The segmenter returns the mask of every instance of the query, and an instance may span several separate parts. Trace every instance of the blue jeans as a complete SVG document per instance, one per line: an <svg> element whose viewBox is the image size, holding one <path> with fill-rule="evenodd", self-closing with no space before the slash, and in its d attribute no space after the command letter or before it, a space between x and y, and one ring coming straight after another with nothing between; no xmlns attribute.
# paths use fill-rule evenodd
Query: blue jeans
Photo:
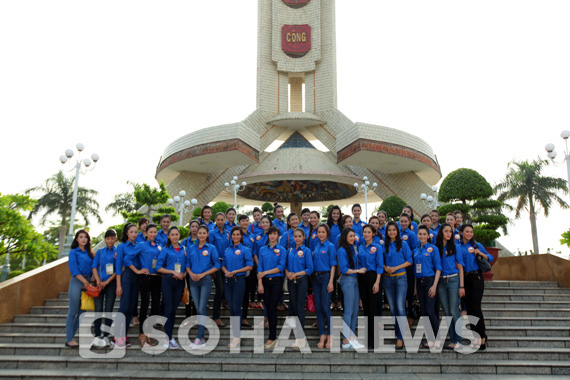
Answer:
<svg viewBox="0 0 570 380"><path fill-rule="evenodd" d="M398 276L391 276L384 274L381 280L385 291L387 300L390 307L390 312L393 317L406 317L406 311L405 304L408 286L407 281L407 275L405 274ZM396 335L398 340L403 340L401 329L396 319L395 327Z"/></svg>
<svg viewBox="0 0 570 380"><path fill-rule="evenodd" d="M176 313L178 307L181 301L185 286L185 280L179 280L175 278L170 274L168 274L163 277L161 284L162 296L164 307L164 315L167 319L165 326L165 332L168 336L169 339L172 339L174 323L175 323Z"/></svg>
<svg viewBox="0 0 570 380"><path fill-rule="evenodd" d="M325 273L314 276L313 283L313 292L315 303L319 333L321 335L330 335L330 320L332 313L330 308L331 298L331 294L326 290L330 279L330 273Z"/></svg>
<svg viewBox="0 0 570 380"><path fill-rule="evenodd" d="M208 301L212 286L212 279L210 275L207 275L197 282L190 279L190 291L192 295L192 298L196 308L198 317L198 321L200 322L200 316L204 317L207 315L207 311ZM204 339L204 332L205 328L203 324L198 325L198 330L197 339Z"/></svg>
<svg viewBox="0 0 570 380"><path fill-rule="evenodd" d="M69 342L73 340L75 335L79 327L80 315L84 312L80 310L81 306L81 292L84 287L83 283L75 277L72 277L70 281L68 290L69 296L69 307L68 314L66 320L66 342ZM91 278L87 278L88 280Z"/></svg>
<svg viewBox="0 0 570 380"><path fill-rule="evenodd" d="M245 292L245 276L235 276L231 278L225 277L224 288L225 295L229 305L230 312L230 316L236 316L240 318L239 322L237 326L233 326L232 332L234 337L240 337L241 315L242 317L241 305L242 307L243 296Z"/></svg>
<svg viewBox="0 0 570 380"><path fill-rule="evenodd" d="M455 331L455 322L458 321L460 316L459 309L459 276L448 278L441 278L438 284L438 297L444 311L444 315L452 317L452 323L449 329L450 339L451 343L461 343L462 339L460 335L462 331Z"/></svg>
<svg viewBox="0 0 570 380"><path fill-rule="evenodd" d="M308 276L303 276L295 280L288 280L289 300L289 316L297 316L301 326L297 325L297 333L299 334L305 325L305 304L307 296L308 286Z"/></svg>
<svg viewBox="0 0 570 380"><path fill-rule="evenodd" d="M343 275L340 279L340 284L344 297L344 309L343 320L347 327L343 327L343 335L348 340L351 336L355 336L357 324L357 320L359 309L359 293L357 277L355 276Z"/></svg>
<svg viewBox="0 0 570 380"><path fill-rule="evenodd" d="M99 297L94 298L95 312L105 312L105 316L111 317L113 310L116 298L116 281L114 280L106 286L100 293ZM95 337L109 336L109 332L101 333L101 319L97 319L95 322ZM112 319L108 318L105 318L105 323L109 328L112 324Z"/></svg>
<svg viewBox="0 0 570 380"><path fill-rule="evenodd" d="M139 288L138 276L129 268L125 268L121 276L122 295L120 299L120 304L118 312L123 313L125 317L125 326L117 324L115 330L115 337L127 337L128 333L128 329L133 315L134 315L138 300Z"/></svg>
<svg viewBox="0 0 570 380"><path fill-rule="evenodd" d="M433 286L435 278L434 276L428 276L430 277L417 278L416 281L417 292L421 310L421 315L429 317L430 324L433 330L434 336L428 335L428 341L432 342L435 341L435 335L436 337L438 332L439 326L439 321L438 314L436 311L436 297L431 298L428 293L430 288Z"/></svg>

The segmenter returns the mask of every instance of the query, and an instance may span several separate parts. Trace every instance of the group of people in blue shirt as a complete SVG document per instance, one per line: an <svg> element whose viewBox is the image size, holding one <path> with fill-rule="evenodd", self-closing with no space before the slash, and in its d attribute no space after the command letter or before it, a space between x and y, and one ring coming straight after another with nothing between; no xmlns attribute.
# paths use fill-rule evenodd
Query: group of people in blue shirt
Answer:
<svg viewBox="0 0 570 380"><path fill-rule="evenodd" d="M124 322L116 324L110 341L108 329L101 330L101 319L95 322L94 347L104 347L113 344L120 349L128 347L127 331L133 317L138 313L140 329L139 339L142 346L156 344L143 330L145 320L152 315L166 316L165 332L169 339L164 348L175 349L180 347L173 335L174 322L185 288L189 289L200 327L190 348L197 349L205 348L204 325L211 288L215 287L212 319L220 326L225 326L220 317L222 303L225 298L231 316L242 322L232 326L229 348L240 346L240 326L248 326L248 309L257 307L261 297L269 333L264 346L268 350L276 346L278 311L289 308L286 323L298 330L293 349L302 349L307 343L304 334L307 295L312 291L317 319L314 325L319 331L318 348L332 348L331 325L332 308L342 309L344 323L342 348L348 349L374 348L374 317L382 315L383 301L382 292L393 317L408 317L415 298L419 300L421 315L428 318L431 326L424 348L441 347L442 342L437 340L440 305L452 321L449 331L450 343L442 348L456 349L462 345L461 331L454 329L460 317L460 299L464 300L464 311L480 319L472 328L481 337L471 342L475 349L484 350L486 346L485 326L481 306L484 284L477 262L477 255L492 262L493 258L473 237L473 225L462 223L460 212L446 214L446 223L440 224L440 215L436 210L422 217L420 226L414 220L411 206L405 207L397 222L389 221L385 212L381 211L366 222L360 219L361 205L354 204L351 215L343 215L339 206L331 207L326 223L321 223L319 212L303 209L300 216L291 212L285 219L282 205L274 206L274 219L254 208L252 224L246 215L237 216L233 207L213 217L211 206L204 206L200 218L189 223L190 236L182 241L179 228L171 225L170 215L161 216L160 227L143 218L138 225L129 223L124 226L120 244L116 247L117 235L113 229L106 232L104 248L92 253L89 234L85 230L77 231L69 257L69 266L72 276L69 287L69 311L66 322L66 347L78 347L74 337L79 325L81 291L93 284L101 290L95 301L95 311L112 313L116 297L120 297L119 312L125 316ZM365 343L359 342L355 335L360 307L367 318L368 335ZM396 349L403 349L402 318L396 318ZM289 294L289 306L284 303L284 282ZM112 320L106 319L105 324L110 327Z"/></svg>

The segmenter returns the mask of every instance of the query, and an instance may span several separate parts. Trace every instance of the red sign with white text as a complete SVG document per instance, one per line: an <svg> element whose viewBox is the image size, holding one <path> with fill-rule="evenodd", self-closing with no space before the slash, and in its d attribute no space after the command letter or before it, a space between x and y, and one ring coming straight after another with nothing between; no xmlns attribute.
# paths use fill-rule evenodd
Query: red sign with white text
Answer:
<svg viewBox="0 0 570 380"><path fill-rule="evenodd" d="M283 0L284 3L289 6L294 8L298 8L302 7L308 3L309 3L310 0Z"/></svg>
<svg viewBox="0 0 570 380"><path fill-rule="evenodd" d="M307 24L302 25L284 25L282 28L282 50L288 55L295 58L304 56L308 52L311 50L311 27Z"/></svg>

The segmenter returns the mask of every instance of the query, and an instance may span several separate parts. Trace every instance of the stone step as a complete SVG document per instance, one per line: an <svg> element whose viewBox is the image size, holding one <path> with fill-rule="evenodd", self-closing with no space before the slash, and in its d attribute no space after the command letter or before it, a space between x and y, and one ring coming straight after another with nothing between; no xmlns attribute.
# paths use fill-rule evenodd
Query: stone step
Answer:
<svg viewBox="0 0 570 380"><path fill-rule="evenodd" d="M570 293L566 294L539 294L535 293L523 294L516 292L516 294L489 294L486 291L483 301L484 303L491 302L502 302L507 301L520 302L531 301L550 302L557 301L570 303ZM45 301L45 307L68 307L69 303L68 299L51 299ZM118 308L120 301L118 298L115 302L115 307ZM209 301L213 303L213 298Z"/></svg>
<svg viewBox="0 0 570 380"><path fill-rule="evenodd" d="M202 357L195 357L178 349L186 355L179 357L165 357L161 355L154 357L129 357L118 360L92 359L86 360L79 357L74 358L57 356L30 357L25 355L9 356L0 356L0 362L3 367L12 367L1 372L4 377L9 373L13 376L40 376L44 378L59 375L69 379L69 374L77 375L73 370L81 370L81 376L87 376L85 370L93 369L93 373L88 375L109 378L124 377L127 371L129 378L133 378L133 373L140 373L141 378L197 378L197 370L210 379L214 373L234 374L230 378L250 378L249 374L268 374L268 376L254 377L273 379L288 374L290 378L308 378L306 373L312 373L311 379L330 379L332 374L336 374L335 378L363 378L361 374L367 373L373 375L388 373L440 374L445 373L464 374L468 373L489 374L564 375L570 373L570 363L561 361L495 360L486 360L471 356L455 359L442 359L436 356L430 359L392 359L370 360L373 354L363 357L352 358L348 361L344 358L333 355L327 358L318 358L311 356L307 358L292 358L275 355L271 357L256 357L242 358L230 356L222 361L218 358Z"/></svg>

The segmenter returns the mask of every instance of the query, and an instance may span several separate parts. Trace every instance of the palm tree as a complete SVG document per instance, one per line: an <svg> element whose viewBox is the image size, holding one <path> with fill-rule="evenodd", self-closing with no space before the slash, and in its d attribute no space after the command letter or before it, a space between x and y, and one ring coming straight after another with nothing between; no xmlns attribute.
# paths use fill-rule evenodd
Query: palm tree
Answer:
<svg viewBox="0 0 570 380"><path fill-rule="evenodd" d="M44 212L39 224L44 225L50 215L57 215L61 220L59 235L59 255L63 252L67 227L71 214L74 183L75 177L67 177L60 171L48 179L40 186L26 190L26 193L35 192L39 192L43 193L33 210L29 214L28 219L41 212ZM95 190L89 189L82 187L78 187L76 210L77 213L82 215L85 221L85 226L89 225L91 216L95 217L98 222L102 224L102 220L99 214L99 203L93 198L99 193Z"/></svg>
<svg viewBox="0 0 570 380"><path fill-rule="evenodd" d="M109 204L105 207L105 212L112 212L113 216L119 215L123 215L123 217L125 213L132 213L138 211L143 205L137 202L135 198L133 193L128 192L115 195L113 202Z"/></svg>
<svg viewBox="0 0 570 380"><path fill-rule="evenodd" d="M557 192L561 190L564 194L568 194L567 181L560 178L541 176L542 168L550 164L547 160L538 159L531 162L525 161L512 161L508 166L508 171L503 181L494 187L495 193L498 194L498 200L503 201L513 199L517 199L517 204L515 208L515 216L518 220L523 209L529 212L534 253L538 254L539 252L536 221L537 205L541 206L545 216L548 217L552 203L555 202L562 208L566 209L570 207L565 201L558 196Z"/></svg>

